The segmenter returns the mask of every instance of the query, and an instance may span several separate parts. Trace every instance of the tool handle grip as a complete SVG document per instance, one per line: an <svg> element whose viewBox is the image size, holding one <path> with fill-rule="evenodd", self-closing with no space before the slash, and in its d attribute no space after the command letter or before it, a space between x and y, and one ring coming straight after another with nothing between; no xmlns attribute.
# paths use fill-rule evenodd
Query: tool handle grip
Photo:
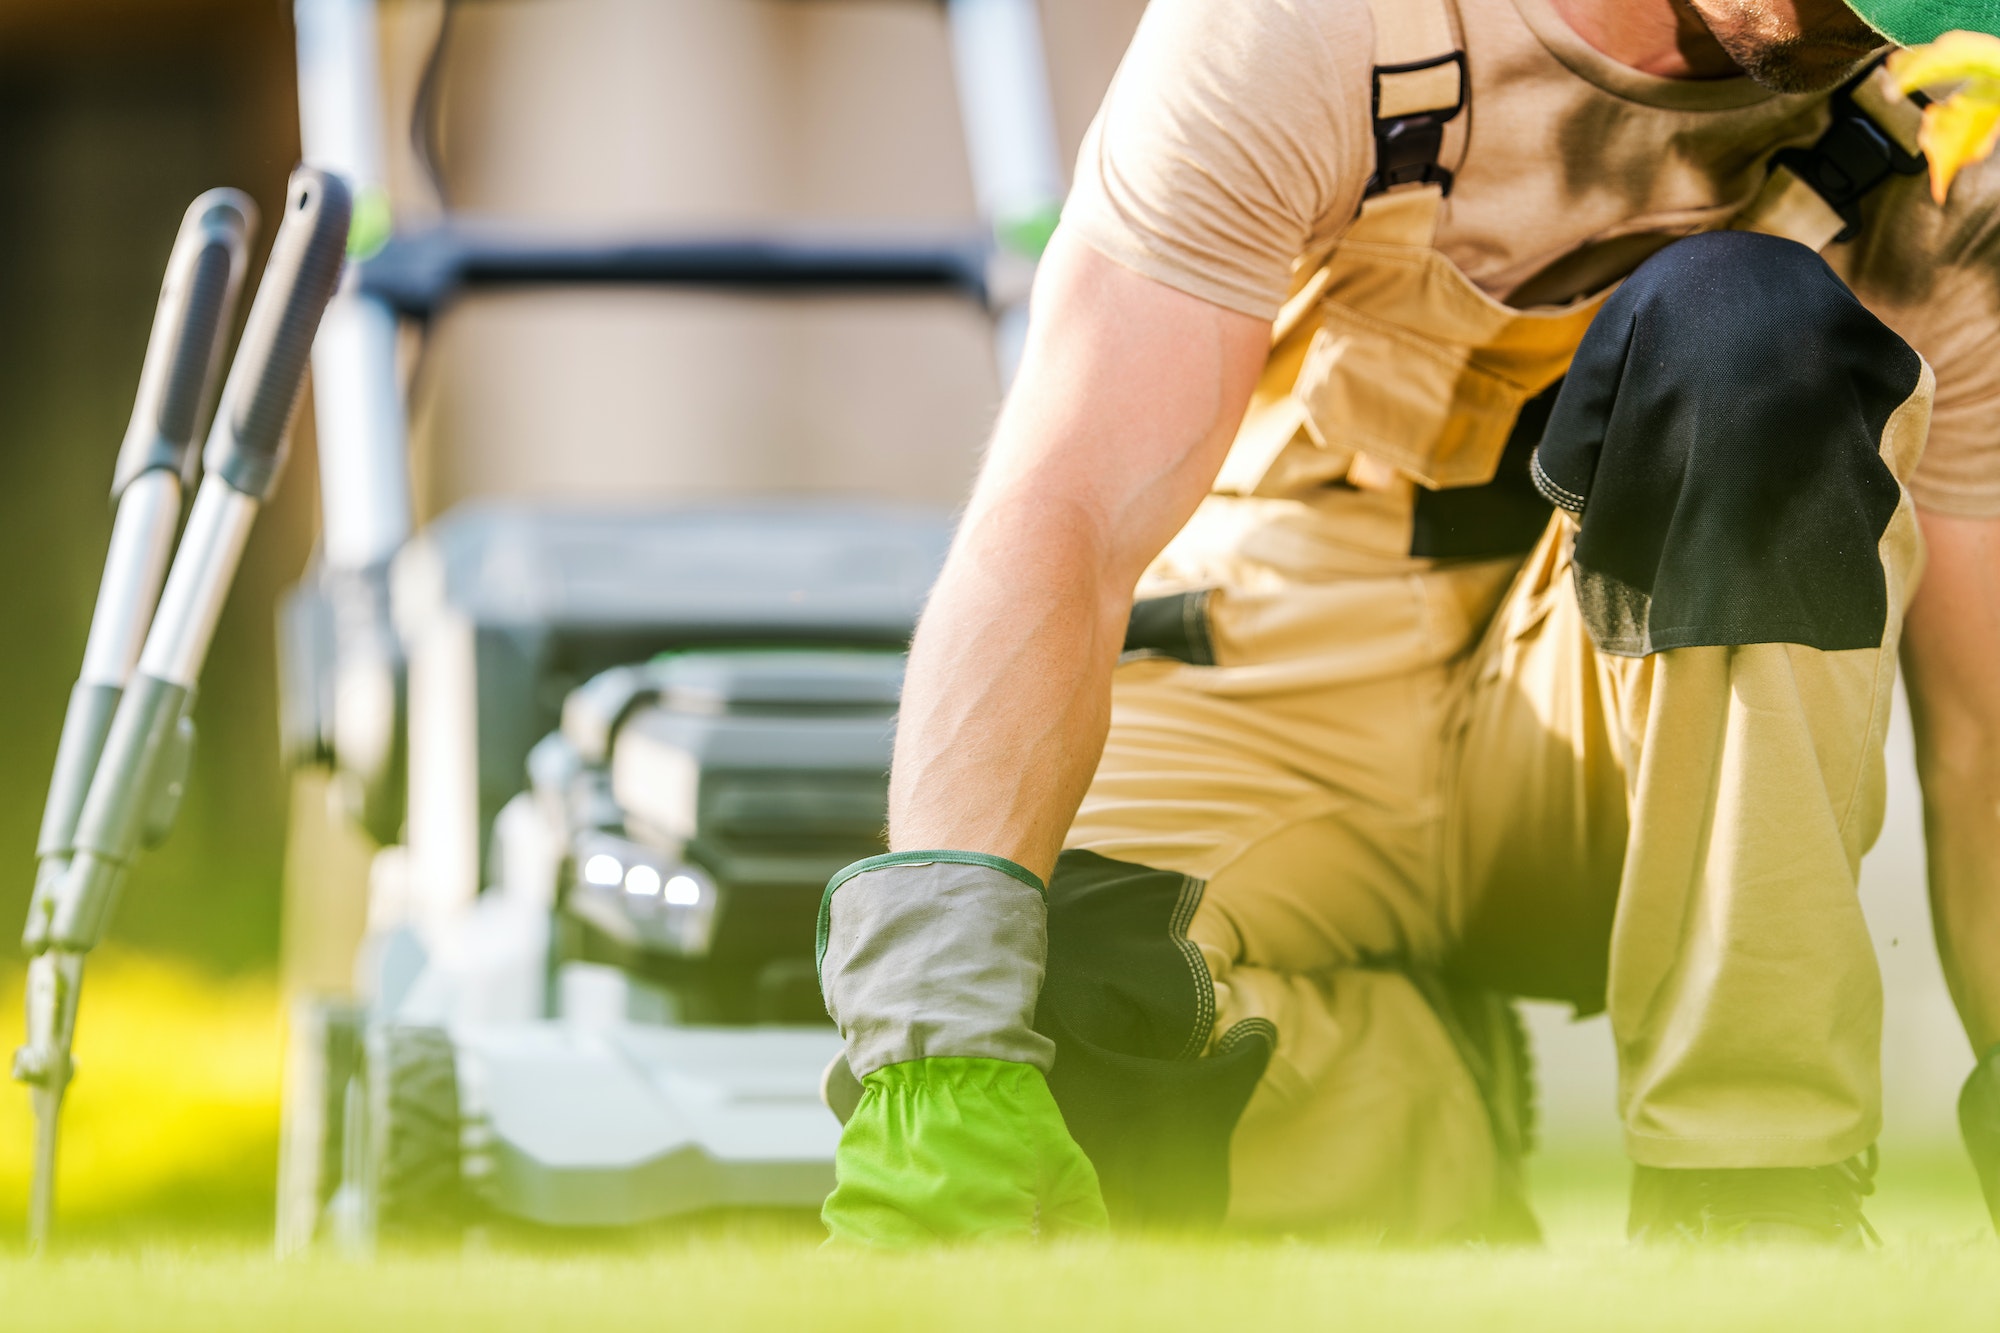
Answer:
<svg viewBox="0 0 2000 1333"><path fill-rule="evenodd" d="M247 196L233 189L214 189L197 197L184 215L163 282L133 410L114 472L113 497L120 496L135 478L157 467L185 475L191 447L213 392L222 349L245 270L248 245L256 226L257 208Z"/></svg>
<svg viewBox="0 0 2000 1333"><path fill-rule="evenodd" d="M345 183L335 175L302 165L291 176L282 218L228 378L204 454L204 467L238 491L260 501L266 499L283 465L287 433L319 322L339 283L351 218L351 195Z"/></svg>

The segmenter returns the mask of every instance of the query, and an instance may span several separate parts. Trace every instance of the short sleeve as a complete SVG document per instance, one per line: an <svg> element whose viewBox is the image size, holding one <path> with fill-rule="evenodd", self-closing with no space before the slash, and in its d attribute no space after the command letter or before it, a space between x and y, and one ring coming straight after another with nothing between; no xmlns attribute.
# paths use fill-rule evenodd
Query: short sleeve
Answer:
<svg viewBox="0 0 2000 1333"><path fill-rule="evenodd" d="M1868 218L1855 255L1843 266L1858 295L1931 364L1938 381L1931 428L1923 457L1908 485L1916 502L1925 509L1965 517L2000 517L2000 175L1991 165L1962 174L1943 210L1931 202L1922 178L1901 179L1884 188L1877 213Z"/></svg>
<svg viewBox="0 0 2000 1333"><path fill-rule="evenodd" d="M1288 293L1296 260L1331 239L1357 211L1373 157L1367 93L1373 26L1364 0L1153 0L1083 144L1062 226L1112 260L1174 288L1255 317L1274 317Z"/></svg>

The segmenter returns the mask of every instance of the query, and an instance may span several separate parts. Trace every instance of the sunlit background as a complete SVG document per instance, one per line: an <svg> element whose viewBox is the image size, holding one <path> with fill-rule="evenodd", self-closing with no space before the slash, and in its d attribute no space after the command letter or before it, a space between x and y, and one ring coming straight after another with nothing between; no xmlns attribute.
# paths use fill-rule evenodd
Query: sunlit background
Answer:
<svg viewBox="0 0 2000 1333"><path fill-rule="evenodd" d="M108 486L166 256L187 200L215 184L243 187L270 211L299 152L292 31L280 0L0 0L0 604L0 931L16 928L32 885L34 837L65 698L78 663L109 527ZM451 208L616 229L793 218L969 222L973 210L940 14L919 0L468 0L452 5L442 58L426 73L444 12L436 0L383 0L383 59L393 207L404 223ZM305 411L285 487L258 527L204 679L195 772L175 836L137 869L85 994L62 1180L66 1224L84 1232L145 1236L193 1229L256 1236L270 1224L284 995L342 983L359 926L366 850L328 814L324 790L280 770L274 680L274 602L305 566L316 537L315 452ZM878 495L948 506L963 496L997 394L984 321L948 302L766 304L645 294L497 297L469 303L438 328L414 375L414 479L420 516L480 495L633 499L803 490ZM1889 981L1888 1156L1955 1163L1950 1104L1970 1060L1939 979L1923 900L1921 840L1905 720L1893 736L1891 822L1867 869L1866 897ZM1605 1026L1537 1010L1545 1122L1556 1160L1618 1166ZM1114 66L1143 0L1061 0L1043 9L1066 161ZM0 1228L14 1231L25 1199L29 1137L26 1094L0 1089ZM0 969L0 1024L19 1031L19 968Z"/></svg>

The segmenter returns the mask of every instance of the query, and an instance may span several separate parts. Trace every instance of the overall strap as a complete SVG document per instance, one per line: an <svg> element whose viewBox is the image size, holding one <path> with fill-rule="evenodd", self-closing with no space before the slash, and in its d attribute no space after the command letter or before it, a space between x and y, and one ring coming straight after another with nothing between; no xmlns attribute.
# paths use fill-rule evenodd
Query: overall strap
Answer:
<svg viewBox="0 0 2000 1333"><path fill-rule="evenodd" d="M1453 173L1440 163L1445 125L1464 110L1468 90L1467 65L1449 0L1369 0L1375 32L1371 86L1371 108L1377 167L1365 186L1364 197L1372 197L1404 185L1437 185L1444 194L1450 191Z"/></svg>
<svg viewBox="0 0 2000 1333"><path fill-rule="evenodd" d="M1927 168L1917 137L1924 96L1896 97L1890 76L1879 59L1836 92L1829 101L1831 119L1828 129L1809 147L1783 150L1773 156L1771 173L1762 190L1734 223L1734 228L1782 236L1816 249L1853 239L1861 230L1861 200L1893 176L1922 174Z"/></svg>

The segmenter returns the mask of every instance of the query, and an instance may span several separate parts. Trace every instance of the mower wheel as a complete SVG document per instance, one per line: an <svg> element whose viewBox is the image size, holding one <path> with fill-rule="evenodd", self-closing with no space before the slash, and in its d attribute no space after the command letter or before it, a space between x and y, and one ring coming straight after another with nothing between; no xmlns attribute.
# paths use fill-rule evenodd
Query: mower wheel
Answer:
<svg viewBox="0 0 2000 1333"><path fill-rule="evenodd" d="M461 1234L465 1223L465 1194L461 1163L461 1111L453 1046L443 1029L413 1026L382 1026L368 1032L366 1047L367 1127L364 1166L374 1237L383 1242L448 1239Z"/></svg>
<svg viewBox="0 0 2000 1333"><path fill-rule="evenodd" d="M313 996L296 1003L290 1016L284 1069L277 1196L277 1247L282 1256L302 1251L324 1238L326 1210L341 1182L348 1088L360 1065L364 1009L353 1001Z"/></svg>

